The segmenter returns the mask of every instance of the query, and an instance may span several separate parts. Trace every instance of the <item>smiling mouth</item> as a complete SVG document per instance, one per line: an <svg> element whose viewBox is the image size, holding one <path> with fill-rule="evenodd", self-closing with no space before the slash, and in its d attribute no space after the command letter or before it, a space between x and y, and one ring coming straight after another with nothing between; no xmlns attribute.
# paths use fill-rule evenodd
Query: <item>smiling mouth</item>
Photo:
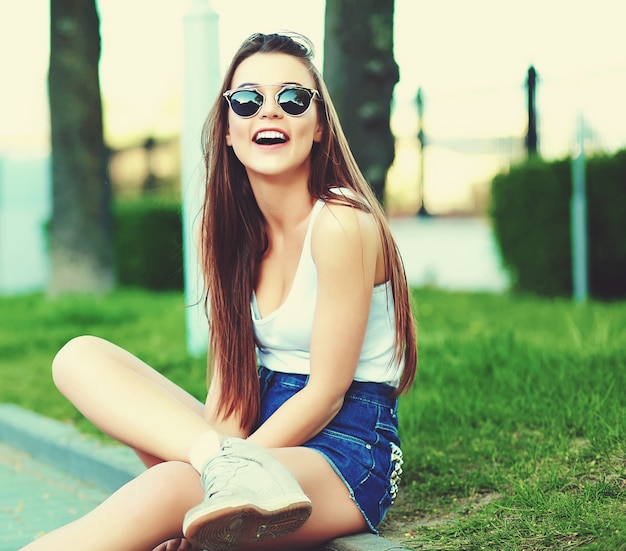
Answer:
<svg viewBox="0 0 626 551"><path fill-rule="evenodd" d="M287 137L281 132L271 130L273 131L262 131L256 134L254 138L254 143L261 145L272 145L279 144L287 142Z"/></svg>

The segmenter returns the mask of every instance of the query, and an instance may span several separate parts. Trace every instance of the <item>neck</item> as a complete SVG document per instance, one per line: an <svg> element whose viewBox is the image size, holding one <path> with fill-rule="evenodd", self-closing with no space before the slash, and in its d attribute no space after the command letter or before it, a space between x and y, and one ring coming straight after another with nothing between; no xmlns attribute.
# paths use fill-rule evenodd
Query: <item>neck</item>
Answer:
<svg viewBox="0 0 626 551"><path fill-rule="evenodd" d="M263 214L270 230L288 231L308 216L315 201L310 195L308 188L308 177L296 176L292 178L283 176L273 177L254 175L249 174L250 183L259 208Z"/></svg>

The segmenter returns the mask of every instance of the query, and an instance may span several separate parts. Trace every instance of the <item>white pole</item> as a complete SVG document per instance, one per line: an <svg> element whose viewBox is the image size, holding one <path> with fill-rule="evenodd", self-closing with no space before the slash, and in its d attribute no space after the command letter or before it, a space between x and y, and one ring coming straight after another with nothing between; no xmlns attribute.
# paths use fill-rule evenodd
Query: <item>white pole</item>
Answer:
<svg viewBox="0 0 626 551"><path fill-rule="evenodd" d="M208 339L208 327L202 301L202 282L197 253L197 231L204 192L203 186L204 172L201 150L201 133L203 123L220 88L219 39L218 33L219 21L217 13L212 9L208 0L192 0L189 10L184 17L184 66L183 117L181 139L181 173L185 298L186 304L187 348L189 353L195 356L200 356L206 352Z"/></svg>
<svg viewBox="0 0 626 551"><path fill-rule="evenodd" d="M570 208L572 267L573 297L576 302L585 302L588 297L588 261L587 228L586 173L586 160L584 143L585 139L585 130L583 116L579 115L578 119L576 141L576 149L572 157L572 192Z"/></svg>

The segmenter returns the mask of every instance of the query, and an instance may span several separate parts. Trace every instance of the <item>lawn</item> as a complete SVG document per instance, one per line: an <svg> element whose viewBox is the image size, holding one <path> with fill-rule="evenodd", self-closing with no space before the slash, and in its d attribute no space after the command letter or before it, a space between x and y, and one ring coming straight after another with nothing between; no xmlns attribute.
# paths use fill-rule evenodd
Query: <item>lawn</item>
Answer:
<svg viewBox="0 0 626 551"><path fill-rule="evenodd" d="M589 549L626 550L626 303L573 304L569 301L492 294L450 293L418 288L414 292L419 328L420 363L417 382L412 392L401 399L400 421L405 459L402 497L388 518L389 534L414 549L472 550ZM82 297L46 298L41 295L0 298L0 402L9 402L77 425L81 431L97 433L53 387L48 369L55 353L71 336L88 333L105 337L132 351L201 399L205 391L205 360L189 357L185 350L184 303L181 294L122 290L104 298Z"/></svg>

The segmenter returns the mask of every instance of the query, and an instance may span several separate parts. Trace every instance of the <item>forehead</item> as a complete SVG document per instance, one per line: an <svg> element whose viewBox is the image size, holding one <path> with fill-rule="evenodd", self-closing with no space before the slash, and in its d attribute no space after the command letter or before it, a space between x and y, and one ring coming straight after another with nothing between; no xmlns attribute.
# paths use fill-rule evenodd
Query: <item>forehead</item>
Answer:
<svg viewBox="0 0 626 551"><path fill-rule="evenodd" d="M234 72L230 88L235 88L244 84L264 84L297 83L305 87L314 88L315 84L313 77L302 61L295 57L284 53L256 53L242 61Z"/></svg>

